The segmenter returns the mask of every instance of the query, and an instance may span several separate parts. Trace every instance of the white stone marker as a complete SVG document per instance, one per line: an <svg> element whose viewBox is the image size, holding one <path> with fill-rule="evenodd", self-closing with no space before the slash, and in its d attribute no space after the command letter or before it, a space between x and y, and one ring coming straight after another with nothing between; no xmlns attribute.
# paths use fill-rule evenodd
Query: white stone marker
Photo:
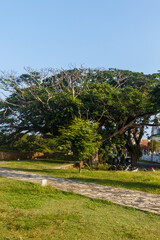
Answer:
<svg viewBox="0 0 160 240"><path fill-rule="evenodd" d="M46 179L42 179L41 181L40 179L40 185L43 186L47 186L47 180Z"/></svg>

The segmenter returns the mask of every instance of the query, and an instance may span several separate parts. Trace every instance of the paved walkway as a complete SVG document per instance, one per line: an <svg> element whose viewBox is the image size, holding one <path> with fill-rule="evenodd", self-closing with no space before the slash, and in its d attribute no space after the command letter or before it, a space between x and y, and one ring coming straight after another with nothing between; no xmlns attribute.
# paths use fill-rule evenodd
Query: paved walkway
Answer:
<svg viewBox="0 0 160 240"><path fill-rule="evenodd" d="M98 198L111 201L117 204L133 207L144 211L147 211L158 214L160 215L160 195L146 193L138 191L129 190L125 189L106 186L91 183L74 181L72 180L60 178L41 175L20 171L10 170L2 168L0 168L0 176L17 179L20 180L34 182L39 182L44 179L46 179L48 183L49 184L64 191L70 191L87 196L93 198Z"/></svg>
<svg viewBox="0 0 160 240"><path fill-rule="evenodd" d="M73 162L72 164L65 164L57 166L50 168L51 169L67 169L75 167L74 166Z"/></svg>

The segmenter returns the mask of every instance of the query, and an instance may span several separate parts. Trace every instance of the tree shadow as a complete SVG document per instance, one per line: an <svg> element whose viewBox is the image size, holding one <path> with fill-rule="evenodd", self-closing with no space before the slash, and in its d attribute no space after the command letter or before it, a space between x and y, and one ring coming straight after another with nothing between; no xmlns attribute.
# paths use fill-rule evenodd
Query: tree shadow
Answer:
<svg viewBox="0 0 160 240"><path fill-rule="evenodd" d="M22 162L35 162L50 163L54 163L65 164L69 163L67 164L72 163L74 163L73 159L68 159L70 158L66 159L43 159L29 160L25 160ZM20 160L19 162L21 162Z"/></svg>

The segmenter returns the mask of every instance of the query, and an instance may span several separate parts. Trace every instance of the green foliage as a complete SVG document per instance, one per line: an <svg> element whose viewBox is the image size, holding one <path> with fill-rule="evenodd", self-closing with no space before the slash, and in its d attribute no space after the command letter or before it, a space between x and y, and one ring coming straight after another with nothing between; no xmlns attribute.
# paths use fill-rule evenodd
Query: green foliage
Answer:
<svg viewBox="0 0 160 240"><path fill-rule="evenodd" d="M14 140L14 141L1 144L0 149L0 151L5 151L10 152L8 151L19 152L54 152L56 148L56 143L55 139L44 139L39 136L34 134L30 135L29 134L25 134L20 138Z"/></svg>
<svg viewBox="0 0 160 240"><path fill-rule="evenodd" d="M111 69L107 70L91 69L75 69L55 71L49 71L46 73L40 73L30 70L27 73L17 77L9 75L9 77L4 76L0 78L0 87L11 93L6 99L0 102L0 134L2 142L11 143L12 148L19 147L19 142L15 146L14 142L18 141L22 144L21 150L26 151L34 149L39 151L45 151L52 148L52 143L53 139L60 135L60 128L68 129L75 118L79 118L83 121L89 121L89 123L98 122L99 124L96 130L101 137L104 143L105 159L111 153L116 152L122 156L125 145L123 141L124 135L129 131L140 128L149 123L150 117L160 111L159 98L160 94L159 73L155 74L146 74L134 72L126 70ZM41 136L40 138L31 139L20 141L24 132ZM68 141L68 149L74 146ZM82 155L82 148L78 156ZM41 140L48 138L52 140ZM72 131L77 131L73 127ZM118 142L121 137L122 141ZM77 146L84 145L82 143ZM76 152L76 147L73 151Z"/></svg>
<svg viewBox="0 0 160 240"><path fill-rule="evenodd" d="M119 135L107 141L102 144L100 149L99 152L99 159L101 163L112 162L119 159L118 157L123 158L125 156L125 152L126 140L124 136L125 135Z"/></svg>
<svg viewBox="0 0 160 240"><path fill-rule="evenodd" d="M15 144L15 149L16 147L19 151L26 152L53 152L55 149L55 140L53 139L44 139L34 134L30 135L25 134L20 140L18 140Z"/></svg>
<svg viewBox="0 0 160 240"><path fill-rule="evenodd" d="M77 160L81 160L88 159L91 155L97 151L101 143L100 142L101 136L97 133L98 125L99 124L88 121L79 119L75 119L72 123L68 128L64 128L64 127L59 130L60 134L60 136L58 140L59 149L67 152L71 151L77 159Z"/></svg>
<svg viewBox="0 0 160 240"><path fill-rule="evenodd" d="M0 102L0 131L12 135L25 131L39 133L44 136L49 132L54 137L58 135L58 129L62 126L66 127L73 121L75 117L79 118L92 120L100 122L100 126L106 126L106 134L111 134L121 127L134 119L137 120L143 115L148 113L153 114L158 110L157 100L153 97L154 92L154 88L158 83L158 74L146 75L142 73L136 73L128 71L113 69L106 70L76 69L59 71L55 73L51 72L49 77L45 77L39 73L31 71L16 78L11 76L8 78L0 78L0 86L7 90L14 90L5 102ZM157 86L155 92L159 92Z"/></svg>

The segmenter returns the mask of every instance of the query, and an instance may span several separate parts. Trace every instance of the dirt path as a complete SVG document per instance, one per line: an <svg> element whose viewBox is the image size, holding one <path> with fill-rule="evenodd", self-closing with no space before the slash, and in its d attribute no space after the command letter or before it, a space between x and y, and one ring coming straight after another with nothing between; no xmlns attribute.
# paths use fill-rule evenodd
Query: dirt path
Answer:
<svg viewBox="0 0 160 240"><path fill-rule="evenodd" d="M25 172L21 171L10 170L8 169L0 168L0 176L17 179L20 180L34 182L39 182L44 179L46 179L48 183L49 184L64 191L69 191L87 196L93 198L98 198L111 201L117 204L128 206L145 211L147 211L158 214L160 215L160 195L153 194L125 189L106 186L91 183L75 181L61 178L47 176L30 173Z"/></svg>

